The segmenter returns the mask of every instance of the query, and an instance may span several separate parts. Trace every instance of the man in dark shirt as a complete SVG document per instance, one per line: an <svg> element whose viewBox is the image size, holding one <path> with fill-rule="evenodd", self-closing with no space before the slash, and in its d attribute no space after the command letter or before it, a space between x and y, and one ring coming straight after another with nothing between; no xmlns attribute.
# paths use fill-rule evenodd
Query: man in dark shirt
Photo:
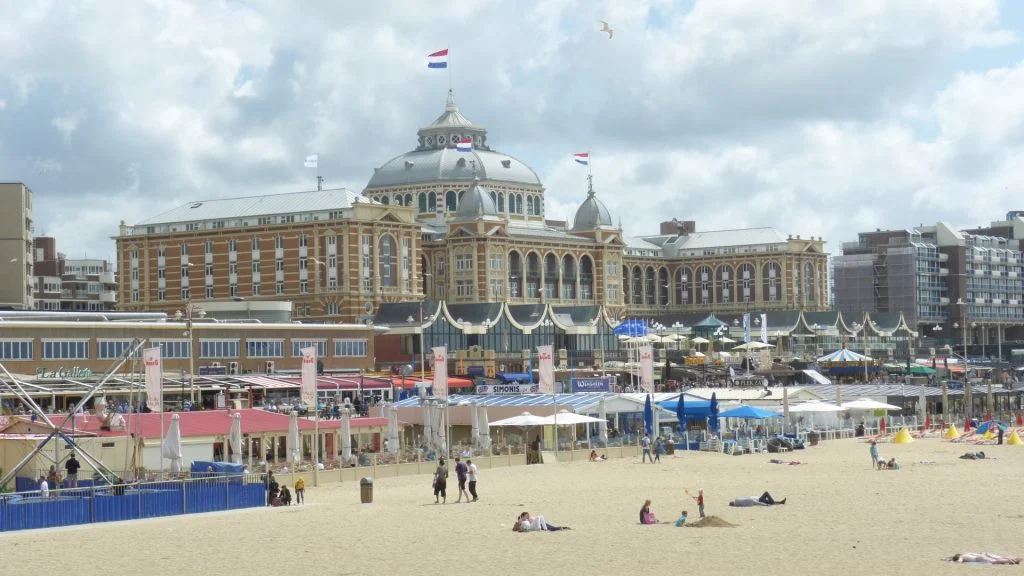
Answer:
<svg viewBox="0 0 1024 576"><path fill-rule="evenodd" d="M455 459L456 465L455 470L457 475L459 495L457 502L461 502L463 494L466 494L467 502L472 499L466 490L466 485L468 468L465 464L461 462L460 457L456 455Z"/></svg>
<svg viewBox="0 0 1024 576"><path fill-rule="evenodd" d="M78 472L80 468L80 464L73 453L66 462L65 465L68 488L77 488L78 476Z"/></svg>

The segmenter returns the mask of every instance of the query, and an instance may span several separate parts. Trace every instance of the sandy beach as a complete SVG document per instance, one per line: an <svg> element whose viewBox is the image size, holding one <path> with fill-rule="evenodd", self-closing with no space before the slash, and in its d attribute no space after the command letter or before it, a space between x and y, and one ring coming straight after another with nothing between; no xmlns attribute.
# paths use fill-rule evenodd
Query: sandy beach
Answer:
<svg viewBox="0 0 1024 576"><path fill-rule="evenodd" d="M666 573L750 574L955 574L975 569L941 561L959 551L985 551L1024 556L1019 533L1024 511L1017 495L1016 477L1024 464L1024 447L957 444L923 438L909 445L880 445L881 456L899 459L901 471L872 471L866 442L851 440L834 441L781 457L804 461L798 466L769 464L769 455L728 456L681 452L653 465L630 459L481 470L479 503L434 505L428 475L377 480L373 505L359 505L359 485L351 482L308 489L306 506L233 512L0 535L0 562L8 573L59 573L73 564L76 575L115 574L143 570L147 576L176 575L199 569L208 574L498 574L527 573L621 574L653 570ZM738 526L734 528L676 528L670 525L640 526L637 512L646 497L660 520L673 520L683 507L696 519L697 507L683 492L705 489L708 511ZM516 534L511 531L512 519L522 510L544 515L549 522L574 528L569 532ZM765 490L790 500L784 507L732 508L726 505L734 497L760 494ZM967 461L956 458L962 453L982 449L995 460ZM450 501L456 498L454 474L449 484Z"/></svg>

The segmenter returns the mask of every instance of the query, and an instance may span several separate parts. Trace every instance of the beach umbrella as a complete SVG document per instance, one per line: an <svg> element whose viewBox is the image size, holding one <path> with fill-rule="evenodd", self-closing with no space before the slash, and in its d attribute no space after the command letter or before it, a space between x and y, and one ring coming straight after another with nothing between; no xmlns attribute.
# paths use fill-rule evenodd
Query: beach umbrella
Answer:
<svg viewBox="0 0 1024 576"><path fill-rule="evenodd" d="M298 412L292 411L290 415L289 431L287 437L288 461L296 463L301 461L301 451L299 430L298 421Z"/></svg>
<svg viewBox="0 0 1024 576"><path fill-rule="evenodd" d="M977 434L986 434L989 430L993 428L997 428L1005 432L1007 429L1007 425L1001 422L992 420L981 423L977 428L976 431Z"/></svg>
<svg viewBox="0 0 1024 576"><path fill-rule="evenodd" d="M171 472L178 475L182 470L182 450L180 426L180 418L178 414L173 414L171 421L163 442L163 457L168 458L171 462Z"/></svg>
<svg viewBox="0 0 1024 576"><path fill-rule="evenodd" d="M476 402L475 401L470 404L471 435L471 441L474 446L480 446L480 441L479 413L478 415Z"/></svg>
<svg viewBox="0 0 1024 576"><path fill-rule="evenodd" d="M442 454L447 455L448 453L447 438L447 432L445 418L446 414L439 403L435 405L435 414L434 427L438 449Z"/></svg>
<svg viewBox="0 0 1024 576"><path fill-rule="evenodd" d="M848 409L846 408L818 400L811 400L791 406L789 410L791 413L819 413L838 412Z"/></svg>
<svg viewBox="0 0 1024 576"><path fill-rule="evenodd" d="M836 397L835 404L838 406L842 406L842 389L841 385L837 384L835 386L835 393Z"/></svg>
<svg viewBox="0 0 1024 576"><path fill-rule="evenodd" d="M232 462L238 464L242 464L242 441L241 414L236 412L232 416L232 423L229 438L229 445L232 452Z"/></svg>
<svg viewBox="0 0 1024 576"><path fill-rule="evenodd" d="M487 408L484 404L477 407L478 411L478 423L481 433L481 448L485 450L489 450L491 446L491 440L489 428Z"/></svg>
<svg viewBox="0 0 1024 576"><path fill-rule="evenodd" d="M572 426L581 424L596 423L600 423L601 419L574 413L564 409L558 412L557 417L557 425L562 426ZM553 415L544 418L544 425L554 425L556 417Z"/></svg>
<svg viewBox="0 0 1024 576"><path fill-rule="evenodd" d="M653 419L653 411L650 394L647 394L645 404L643 415L644 426L645 434L652 435Z"/></svg>
<svg viewBox="0 0 1024 576"><path fill-rule="evenodd" d="M493 427L525 427L540 426L548 424L547 419L544 417L534 415L528 412L524 412L519 415L496 421L489 425Z"/></svg>
<svg viewBox="0 0 1024 576"><path fill-rule="evenodd" d="M930 368L926 366L918 365L913 365L908 369L908 374L913 375L921 375L925 376L934 374L937 371L933 368Z"/></svg>
<svg viewBox="0 0 1024 576"><path fill-rule="evenodd" d="M599 402L599 413L600 421L598 425L599 433L599 438L602 445L607 445L608 438L607 414L605 400L603 397Z"/></svg>
<svg viewBox="0 0 1024 576"><path fill-rule="evenodd" d="M656 405L652 405L652 427L653 433L656 438L660 433L660 416L659 412L660 408Z"/></svg>
<svg viewBox="0 0 1024 576"><path fill-rule="evenodd" d="M850 410L868 410L873 411L877 410L894 411L901 411L900 407L867 398L861 398L856 400L842 404L842 408Z"/></svg>
<svg viewBox="0 0 1024 576"><path fill-rule="evenodd" d="M772 418L780 418L781 414L753 406L743 405L723 412L719 414L719 418L730 418L753 419L760 420Z"/></svg>
<svg viewBox="0 0 1024 576"><path fill-rule="evenodd" d="M429 448L433 446L434 440L432 407L430 401L423 401L422 405L423 419L423 442L425 447Z"/></svg>
<svg viewBox="0 0 1024 576"><path fill-rule="evenodd" d="M709 342L710 341L702 337L696 337L689 341L693 344L708 344Z"/></svg>
<svg viewBox="0 0 1024 576"><path fill-rule="evenodd" d="M392 405L390 412L389 429L389 451L393 454L398 454L400 451L400 445L401 439L399 431L398 412Z"/></svg>
<svg viewBox="0 0 1024 576"><path fill-rule="evenodd" d="M351 420L351 410L346 407L341 409L341 416L340 429L342 449L342 457L343 465L347 464L352 455Z"/></svg>
<svg viewBox="0 0 1024 576"><path fill-rule="evenodd" d="M713 391L710 403L710 427L713 434L718 435L719 427L719 407L716 393Z"/></svg>
<svg viewBox="0 0 1024 576"><path fill-rule="evenodd" d="M790 407L788 395L788 389L783 385L783 424L784 426L789 423L790 417Z"/></svg>
<svg viewBox="0 0 1024 576"><path fill-rule="evenodd" d="M685 418L684 401L684 397L685 395L681 393L677 399L676 410L676 416L678 420L678 429L681 434L685 432L686 428Z"/></svg>

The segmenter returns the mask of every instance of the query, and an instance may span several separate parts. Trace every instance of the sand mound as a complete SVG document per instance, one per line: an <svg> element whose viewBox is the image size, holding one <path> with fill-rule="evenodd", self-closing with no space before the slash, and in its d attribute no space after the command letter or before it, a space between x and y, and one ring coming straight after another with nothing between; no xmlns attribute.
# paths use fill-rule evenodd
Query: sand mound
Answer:
<svg viewBox="0 0 1024 576"><path fill-rule="evenodd" d="M695 527L699 528L708 527L733 527L738 526L716 516L708 516L695 522L686 524L687 527Z"/></svg>

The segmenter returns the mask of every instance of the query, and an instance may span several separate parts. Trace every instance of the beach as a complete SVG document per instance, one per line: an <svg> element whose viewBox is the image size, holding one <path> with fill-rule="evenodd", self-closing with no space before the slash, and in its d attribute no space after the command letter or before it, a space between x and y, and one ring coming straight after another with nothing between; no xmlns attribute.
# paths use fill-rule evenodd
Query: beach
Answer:
<svg viewBox="0 0 1024 576"><path fill-rule="evenodd" d="M1019 532L1024 513L1015 479L1024 462L1024 447L959 444L928 438L904 445L879 444L882 457L896 457L903 469L877 472L871 466L866 442L840 439L788 454L730 456L680 451L651 466L633 458L480 470L480 502L455 504L457 485L453 472L449 484L449 505L435 505L428 475L376 480L374 504L360 505L358 483L348 482L307 488L307 505L0 534L0 562L8 573L118 574L139 571L149 576L189 573L265 575L298 574L621 574L641 572L720 574L799 574L820 573L957 574L973 569L941 561L962 550L1024 555ZM698 507L686 494L704 488L707 512L738 526L731 528L676 528L670 525L641 526L638 521L639 506L648 498L658 519L671 522L683 508L696 521ZM523 509L572 530L554 533L512 533L512 520ZM789 498L785 506L732 508L726 504L734 497L757 496L767 489L776 499ZM974 461L957 459L963 452L982 450L993 459ZM770 464L769 458L803 461L801 465Z"/></svg>

